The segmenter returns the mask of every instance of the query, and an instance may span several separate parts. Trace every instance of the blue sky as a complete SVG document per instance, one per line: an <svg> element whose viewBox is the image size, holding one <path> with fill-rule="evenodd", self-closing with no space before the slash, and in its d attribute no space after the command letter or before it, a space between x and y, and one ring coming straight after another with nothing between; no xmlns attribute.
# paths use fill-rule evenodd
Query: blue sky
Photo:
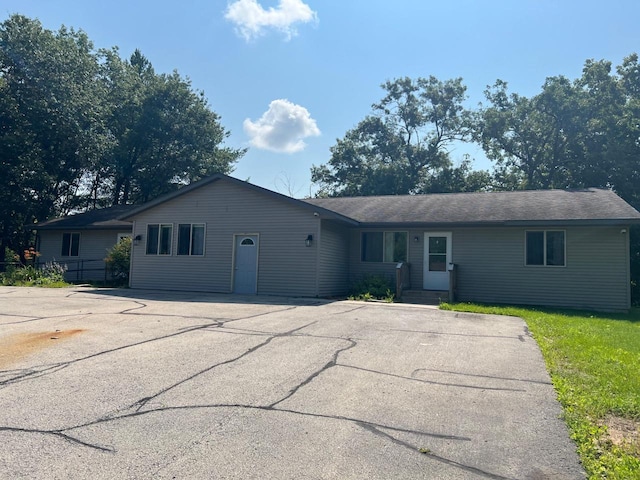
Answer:
<svg viewBox="0 0 640 480"><path fill-rule="evenodd" d="M264 187L300 197L314 192L310 179L310 166L328 162L332 145L370 112L370 106L384 95L379 85L390 78L434 75L442 80L461 77L468 88L468 106L475 106L483 100L483 89L499 78L508 82L511 91L524 95L536 95L547 76L564 75L572 79L579 76L585 59L607 59L618 65L627 54L640 51L640 3L636 0L584 1L564 0L498 0L494 1L368 0L112 0L108 2L68 0L1 0L0 19L16 12L40 20L47 29L58 29L62 24L86 31L96 48L118 46L123 57L127 57L138 47L158 72L176 71L192 80L193 88L204 91L213 110L221 115L223 125L232 133L226 144L233 147L250 147L248 152L239 162L233 175ZM475 168L491 168L477 146L457 146L451 156L458 162L466 152L476 159Z"/></svg>

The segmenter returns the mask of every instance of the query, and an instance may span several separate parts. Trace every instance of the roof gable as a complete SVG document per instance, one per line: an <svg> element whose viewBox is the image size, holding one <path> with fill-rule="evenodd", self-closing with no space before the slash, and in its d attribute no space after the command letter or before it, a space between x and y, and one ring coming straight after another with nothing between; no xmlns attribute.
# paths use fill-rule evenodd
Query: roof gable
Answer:
<svg viewBox="0 0 640 480"><path fill-rule="evenodd" d="M279 201L294 205L301 208L318 213L326 217L331 218L353 224L358 223L351 219L331 210L327 210L321 206L315 206L305 201L286 196L268 189L222 174L216 174L181 188L174 192L169 193L135 208L122 218L131 219L144 212L195 190L201 188L219 181L224 181L229 182L241 188L246 188L260 193L266 195Z"/></svg>

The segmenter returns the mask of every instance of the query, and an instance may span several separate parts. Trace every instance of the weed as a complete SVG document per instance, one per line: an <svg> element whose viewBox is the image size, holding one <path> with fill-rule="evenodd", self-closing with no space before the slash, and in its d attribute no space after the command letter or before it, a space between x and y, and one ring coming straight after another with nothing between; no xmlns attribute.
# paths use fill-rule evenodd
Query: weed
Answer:
<svg viewBox="0 0 640 480"><path fill-rule="evenodd" d="M15 262L19 257L11 249L5 249L5 262L12 262L0 276L0 284L4 285L21 286L39 286L52 288L65 287L69 285L64 280L64 274L66 270L66 266L53 262L47 262L40 269L33 265L33 261L39 254L32 249L24 251L29 263L26 265L20 265Z"/></svg>
<svg viewBox="0 0 640 480"><path fill-rule="evenodd" d="M361 280L353 285L349 299L354 300L362 300L366 301L377 300L381 300L391 303L394 298L394 294L392 291L392 286L390 281L382 275L365 275Z"/></svg>

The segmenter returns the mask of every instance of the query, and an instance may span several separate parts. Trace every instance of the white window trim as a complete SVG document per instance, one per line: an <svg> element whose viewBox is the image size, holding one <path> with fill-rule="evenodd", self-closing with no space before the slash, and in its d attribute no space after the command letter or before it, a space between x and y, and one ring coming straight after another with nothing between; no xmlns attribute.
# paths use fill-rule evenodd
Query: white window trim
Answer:
<svg viewBox="0 0 640 480"><path fill-rule="evenodd" d="M528 268L566 268L567 264L567 234L565 229L554 229L551 228L547 229L529 229L524 231L524 266ZM564 237L563 246L563 251L564 265L547 265L547 232L562 232ZM532 265L527 263L527 232L543 232L543 265Z"/></svg>

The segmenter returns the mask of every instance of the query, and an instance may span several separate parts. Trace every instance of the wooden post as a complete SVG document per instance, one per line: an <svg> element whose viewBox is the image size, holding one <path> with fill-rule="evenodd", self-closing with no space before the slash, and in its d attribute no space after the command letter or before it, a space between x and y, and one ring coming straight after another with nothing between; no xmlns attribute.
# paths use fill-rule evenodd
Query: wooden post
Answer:
<svg viewBox="0 0 640 480"><path fill-rule="evenodd" d="M449 273L449 302L456 302L456 298L457 284L456 286L457 278L457 272L455 264L450 264Z"/></svg>

